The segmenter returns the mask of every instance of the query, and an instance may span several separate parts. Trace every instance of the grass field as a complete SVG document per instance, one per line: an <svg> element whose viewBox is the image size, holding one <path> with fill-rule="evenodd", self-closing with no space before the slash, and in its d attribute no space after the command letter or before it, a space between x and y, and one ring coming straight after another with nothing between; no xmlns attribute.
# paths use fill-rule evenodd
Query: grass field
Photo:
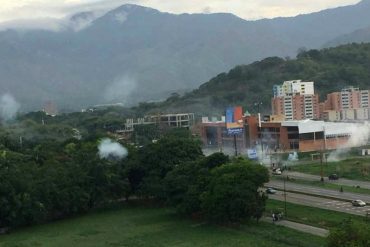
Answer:
<svg viewBox="0 0 370 247"><path fill-rule="evenodd" d="M200 246L204 247L211 246L234 246L255 247L272 246L276 247L295 246L309 247L324 246L324 239L268 223L260 222L257 226L255 223L237 228L230 228L205 224L195 221L183 219L175 215L173 210L164 208L137 208L127 207L92 214L43 225L20 229L7 235L0 236L0 247L27 247L36 246L65 247L69 246L78 247L131 246L129 247L142 246L156 247L167 246L179 246L183 247L190 246Z"/></svg>
<svg viewBox="0 0 370 247"><path fill-rule="evenodd" d="M323 167L324 175L327 176L334 173L338 174L340 178L341 177L349 179L357 180L370 181L370 158L353 158L351 159L343 160L343 161L323 163ZM320 163L315 163L313 164L304 164L291 167L291 170L306 173L317 175L320 175L321 167Z"/></svg>
<svg viewBox="0 0 370 247"><path fill-rule="evenodd" d="M287 219L290 220L301 223L329 229L336 226L344 220L350 218L355 221L365 222L365 217L357 216L339 212L324 209L316 208L300 205L289 203L287 203ZM273 211L284 211L284 202L275 200L268 199L266 207L266 213Z"/></svg>

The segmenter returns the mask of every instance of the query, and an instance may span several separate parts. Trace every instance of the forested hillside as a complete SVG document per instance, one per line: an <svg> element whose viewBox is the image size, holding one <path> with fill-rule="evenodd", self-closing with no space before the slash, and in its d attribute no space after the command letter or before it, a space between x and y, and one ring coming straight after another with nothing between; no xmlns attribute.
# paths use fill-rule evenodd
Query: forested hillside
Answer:
<svg viewBox="0 0 370 247"><path fill-rule="evenodd" d="M70 25L56 31L32 29L25 31L0 29L0 91L14 96L23 111L40 110L48 102L53 102L61 112L69 112L99 104L121 103L128 107L143 101L162 101L174 92L189 92L208 80L218 73L229 70L238 64L246 64L271 56L296 56L298 48L318 49L332 40L360 29L370 27L370 0L364 0L356 4L293 17L267 19L248 21L231 14L184 14L176 15L137 5L127 4L114 9L95 19L93 13L79 13L66 20Z"/></svg>
<svg viewBox="0 0 370 247"><path fill-rule="evenodd" d="M181 97L174 95L161 104L142 104L140 109L145 109L145 107L151 111L162 111L166 112L183 111L195 112L203 114L220 113L229 105L241 105L251 112L256 112L255 103L262 103L261 109L267 113L270 111L270 100L272 96L272 85L279 84L286 80L301 79L307 81L314 81L316 92L320 94L321 98L328 93L351 85L365 89L369 89L370 85L370 44L353 44L319 50L301 51L296 59L272 57L247 65L241 65L234 68L227 73L222 73L218 75L192 92Z"/></svg>

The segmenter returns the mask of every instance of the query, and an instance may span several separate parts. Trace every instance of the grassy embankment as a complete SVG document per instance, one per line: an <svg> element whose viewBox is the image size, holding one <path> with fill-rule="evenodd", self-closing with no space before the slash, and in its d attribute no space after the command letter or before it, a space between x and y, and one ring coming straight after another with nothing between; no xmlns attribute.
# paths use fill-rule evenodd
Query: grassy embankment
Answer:
<svg viewBox="0 0 370 247"><path fill-rule="evenodd" d="M357 216L339 212L323 209L300 205L289 203L287 203L287 215L286 219L297 222L305 224L329 229L333 227L337 226L344 220L350 218L355 221L366 221L366 217ZM284 212L284 202L280 201L274 200L269 199L267 203L266 210L266 215L268 212L275 211Z"/></svg>
<svg viewBox="0 0 370 247"><path fill-rule="evenodd" d="M323 163L323 171L325 176L335 173L341 178L345 178L355 180L370 181L370 159L366 158L351 158L343 161ZM319 162L311 164L304 164L290 167L292 171L300 172L317 175L320 175L321 171L321 164Z"/></svg>
<svg viewBox="0 0 370 247"><path fill-rule="evenodd" d="M151 246L155 247L164 246L213 246L249 246L253 247L274 246L278 247L293 246L311 247L316 246L324 246L325 242L323 238L313 236L268 223L261 222L257 224L253 221L248 225L244 225L239 228L234 228L208 225L203 223L182 218L176 215L173 210L164 208L125 207L120 209L114 209L103 212L92 213L87 215L42 225L20 229L7 235L0 236L0 247L9 247L48 246L52 247L61 246L72 246L76 247L93 246L99 247L110 246Z"/></svg>

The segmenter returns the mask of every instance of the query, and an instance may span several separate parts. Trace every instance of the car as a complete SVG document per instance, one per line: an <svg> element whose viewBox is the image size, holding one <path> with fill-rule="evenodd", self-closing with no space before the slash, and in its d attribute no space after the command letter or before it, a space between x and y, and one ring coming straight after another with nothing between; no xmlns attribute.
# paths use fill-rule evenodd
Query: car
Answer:
<svg viewBox="0 0 370 247"><path fill-rule="evenodd" d="M330 174L328 178L330 179L328 180L338 180L339 178L337 174L332 174L331 175Z"/></svg>
<svg viewBox="0 0 370 247"><path fill-rule="evenodd" d="M354 200L351 202L353 206L361 207L366 206L366 203L361 200Z"/></svg>
<svg viewBox="0 0 370 247"><path fill-rule="evenodd" d="M267 194L276 194L277 192L278 191L272 188L267 188L266 191Z"/></svg>
<svg viewBox="0 0 370 247"><path fill-rule="evenodd" d="M279 169L281 168L277 168L273 170L272 173L274 175L281 175L282 173L283 172Z"/></svg>

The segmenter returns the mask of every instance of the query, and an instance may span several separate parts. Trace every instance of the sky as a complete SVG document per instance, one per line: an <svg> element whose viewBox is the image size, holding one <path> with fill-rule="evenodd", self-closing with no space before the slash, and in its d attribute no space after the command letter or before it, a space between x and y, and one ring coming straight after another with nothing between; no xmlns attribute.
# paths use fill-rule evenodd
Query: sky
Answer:
<svg viewBox="0 0 370 247"><path fill-rule="evenodd" d="M314 12L329 8L354 4L358 3L361 0L0 0L0 24L5 25L9 23L32 19L45 20L52 18L62 18L78 12L94 10L102 13L109 10L126 3L131 3L154 8L164 12L177 13L208 13L225 12L232 13L242 18L249 20L254 20L264 18L270 18L284 16L293 16L301 14Z"/></svg>

